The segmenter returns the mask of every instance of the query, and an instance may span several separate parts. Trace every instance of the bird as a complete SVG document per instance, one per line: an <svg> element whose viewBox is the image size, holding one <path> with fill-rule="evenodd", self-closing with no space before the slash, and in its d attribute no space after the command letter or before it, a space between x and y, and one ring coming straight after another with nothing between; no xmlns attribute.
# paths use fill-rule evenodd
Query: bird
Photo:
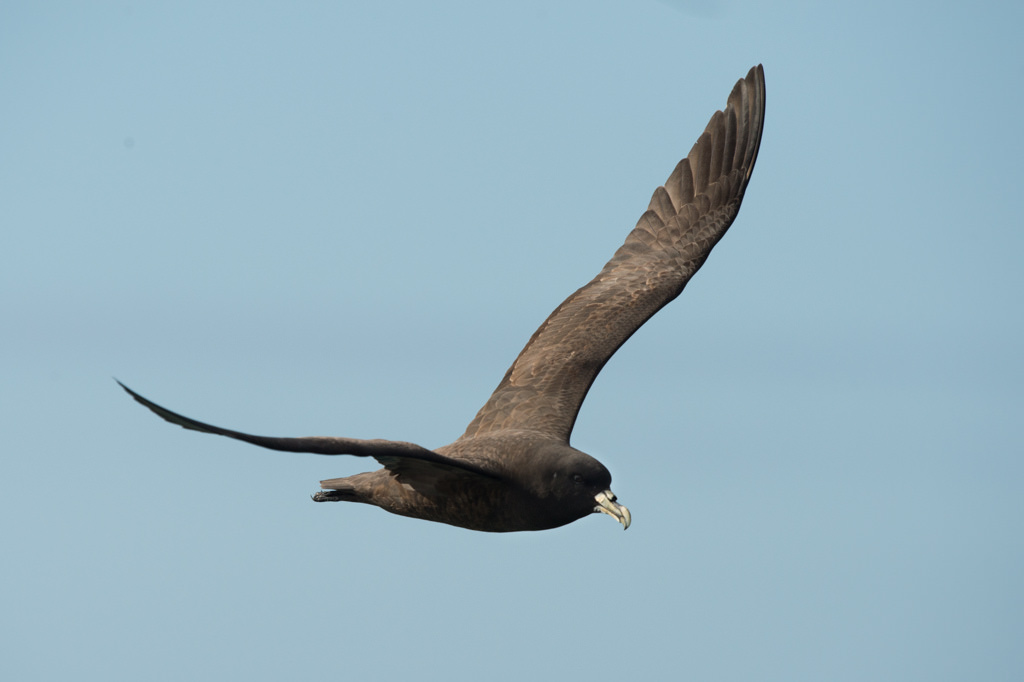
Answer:
<svg viewBox="0 0 1024 682"><path fill-rule="evenodd" d="M611 490L611 473L600 461L570 445L570 435L586 394L605 363L650 317L679 295L736 218L757 158L765 113L764 69L759 63L734 85L724 109L715 112L697 142L653 195L648 207L619 249L592 280L565 299L536 330L491 395L457 441L434 449L403 441L333 437L271 437L248 434L203 423L162 407L117 381L132 398L168 422L190 430L223 436L278 451L373 457L382 469L321 481L321 490L311 497L316 502L348 501L373 505L395 514L485 532L539 531L560 527L597 512L609 515L628 530L633 516Z"/></svg>

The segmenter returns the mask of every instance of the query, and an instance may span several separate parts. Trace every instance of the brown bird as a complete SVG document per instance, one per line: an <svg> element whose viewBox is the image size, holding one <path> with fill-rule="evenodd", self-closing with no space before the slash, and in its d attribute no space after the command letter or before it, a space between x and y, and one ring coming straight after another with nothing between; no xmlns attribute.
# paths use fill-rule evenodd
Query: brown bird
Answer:
<svg viewBox="0 0 1024 682"><path fill-rule="evenodd" d="M134 399L168 421L188 429L225 436L275 450L332 455L372 456L383 469L320 482L323 490L312 496L316 502L349 501L375 505L392 513L483 531L500 532L551 529L596 512L607 513L628 529L632 516L610 490L611 475L603 464L568 444L580 406L598 373L613 354L644 322L681 293L736 217L757 156L762 133L765 102L764 71L759 64L734 86L724 111L717 111L686 158L682 159L663 186L656 189L649 206L623 244L593 280L568 297L535 332L463 435L451 444L432 450L407 442L327 437L280 438L251 435L206 424L169 411L120 384Z"/></svg>

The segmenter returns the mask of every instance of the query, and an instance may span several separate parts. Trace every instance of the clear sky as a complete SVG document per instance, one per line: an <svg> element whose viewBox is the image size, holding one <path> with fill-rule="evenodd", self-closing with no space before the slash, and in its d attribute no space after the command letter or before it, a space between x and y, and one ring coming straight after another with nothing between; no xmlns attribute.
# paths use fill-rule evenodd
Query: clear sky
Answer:
<svg viewBox="0 0 1024 682"><path fill-rule="evenodd" d="M1024 282L1020 160L1024 157L1022 3L621 2L152 3L128 2L4 3L0 8L0 368L2 582L0 678L12 680L358 679L491 680L1024 680ZM763 146L739 219L687 290L624 346L593 385L572 442L605 462L634 521L628 532L602 514L547 533L490 535L393 516L371 507L310 502L319 480L374 468L373 461L275 453L167 425L122 394L112 377L191 417L258 434L400 438L434 448L457 438L545 315L600 270L740 76L763 62L768 96Z"/></svg>

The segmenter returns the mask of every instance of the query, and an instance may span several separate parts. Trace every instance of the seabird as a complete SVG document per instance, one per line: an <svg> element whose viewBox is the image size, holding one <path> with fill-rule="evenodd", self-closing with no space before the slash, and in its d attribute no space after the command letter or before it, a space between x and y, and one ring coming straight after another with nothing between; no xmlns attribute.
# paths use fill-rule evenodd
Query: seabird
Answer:
<svg viewBox="0 0 1024 682"><path fill-rule="evenodd" d="M602 367L622 344L655 313L680 294L736 217L757 157L763 126L765 91L763 69L759 64L734 86L723 112L717 110L686 158L681 160L663 186L656 188L647 211L597 276L562 302L532 336L489 399L456 442L431 450L409 442L331 437L280 438L251 435L206 424L165 409L120 384L137 401L167 421L187 429L224 436L280 451L373 457L384 467L376 471L323 481L313 500L359 502L374 505L392 513L481 531L500 532L552 529L596 512L608 514L628 529L632 516L611 491L611 475L603 463L569 445L570 434L584 398Z"/></svg>

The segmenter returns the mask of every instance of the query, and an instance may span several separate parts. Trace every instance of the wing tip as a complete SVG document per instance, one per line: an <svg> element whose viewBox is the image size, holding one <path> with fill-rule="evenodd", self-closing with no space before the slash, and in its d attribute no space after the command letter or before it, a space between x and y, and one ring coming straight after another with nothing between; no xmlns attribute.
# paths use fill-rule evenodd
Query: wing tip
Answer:
<svg viewBox="0 0 1024 682"><path fill-rule="evenodd" d="M694 193L698 195L707 191L713 183L739 169L743 172L736 190L737 197L741 199L755 166L763 133L766 93L763 65L759 64L750 69L745 77L737 80L727 99L725 108L714 112L704 131L687 156L694 171Z"/></svg>

